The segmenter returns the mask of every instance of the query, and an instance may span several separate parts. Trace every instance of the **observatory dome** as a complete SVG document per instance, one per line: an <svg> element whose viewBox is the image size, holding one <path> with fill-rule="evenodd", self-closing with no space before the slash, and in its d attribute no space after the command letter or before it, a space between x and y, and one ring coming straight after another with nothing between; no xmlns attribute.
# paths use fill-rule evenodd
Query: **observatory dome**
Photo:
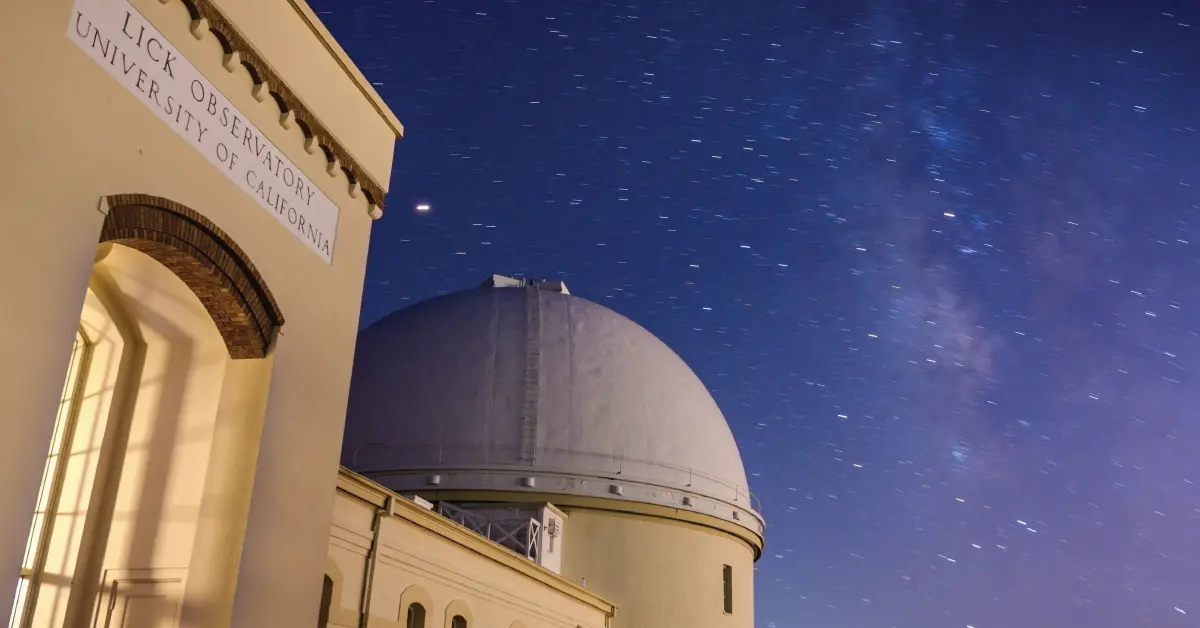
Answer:
<svg viewBox="0 0 1200 628"><path fill-rule="evenodd" d="M360 332L355 356L343 452L344 464L396 491L494 491L573 495L663 505L716 516L762 534L764 525L751 500L743 464L731 430L706 387L678 355L644 328L610 309L573 295L560 282L537 282L494 276L480 287L429 299L391 314Z"/></svg>

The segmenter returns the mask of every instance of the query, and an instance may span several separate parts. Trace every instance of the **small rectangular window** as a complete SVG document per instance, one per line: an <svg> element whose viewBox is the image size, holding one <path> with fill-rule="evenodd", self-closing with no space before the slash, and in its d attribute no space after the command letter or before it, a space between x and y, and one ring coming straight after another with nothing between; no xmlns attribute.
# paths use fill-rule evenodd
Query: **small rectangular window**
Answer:
<svg viewBox="0 0 1200 628"><path fill-rule="evenodd" d="M733 578L732 567L729 565L723 565L723 586L724 608L724 612L728 614L733 614Z"/></svg>

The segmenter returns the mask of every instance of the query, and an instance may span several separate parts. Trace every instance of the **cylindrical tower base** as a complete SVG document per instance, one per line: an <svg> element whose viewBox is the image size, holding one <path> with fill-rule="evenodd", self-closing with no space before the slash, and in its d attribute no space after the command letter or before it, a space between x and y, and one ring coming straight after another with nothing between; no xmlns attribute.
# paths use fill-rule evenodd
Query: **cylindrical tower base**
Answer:
<svg viewBox="0 0 1200 628"><path fill-rule="evenodd" d="M660 517L574 507L562 507L568 516L568 531L564 539L563 576L615 602L617 606L612 628L753 628L753 571L755 552L745 541L731 534L696 524Z"/></svg>

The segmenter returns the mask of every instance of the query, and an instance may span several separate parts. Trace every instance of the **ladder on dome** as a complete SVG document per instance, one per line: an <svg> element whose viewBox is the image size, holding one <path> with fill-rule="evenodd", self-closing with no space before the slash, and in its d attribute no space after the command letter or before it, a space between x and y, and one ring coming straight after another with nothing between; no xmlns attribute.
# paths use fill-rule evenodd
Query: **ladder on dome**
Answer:
<svg viewBox="0 0 1200 628"><path fill-rule="evenodd" d="M525 366L524 370L519 461L523 464L533 464L536 458L540 388L541 345L540 296L537 285L532 282L526 284L525 295L526 320L525 339Z"/></svg>

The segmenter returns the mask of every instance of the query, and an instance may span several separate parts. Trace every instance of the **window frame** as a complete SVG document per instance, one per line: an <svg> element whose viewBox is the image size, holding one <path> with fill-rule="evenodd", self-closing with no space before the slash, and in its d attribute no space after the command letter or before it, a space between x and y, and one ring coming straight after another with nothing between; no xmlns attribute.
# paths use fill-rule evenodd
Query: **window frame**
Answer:
<svg viewBox="0 0 1200 628"><path fill-rule="evenodd" d="M723 610L725 614L733 614L734 610L733 597L733 570L731 565L725 564L722 568L723 600Z"/></svg>
<svg viewBox="0 0 1200 628"><path fill-rule="evenodd" d="M29 628L34 620L40 586L49 552L55 517L60 503L68 467L66 463L70 456L83 399L94 346L82 326L77 326L75 337L48 451L27 538L27 543L17 584L9 624L9 628Z"/></svg>

